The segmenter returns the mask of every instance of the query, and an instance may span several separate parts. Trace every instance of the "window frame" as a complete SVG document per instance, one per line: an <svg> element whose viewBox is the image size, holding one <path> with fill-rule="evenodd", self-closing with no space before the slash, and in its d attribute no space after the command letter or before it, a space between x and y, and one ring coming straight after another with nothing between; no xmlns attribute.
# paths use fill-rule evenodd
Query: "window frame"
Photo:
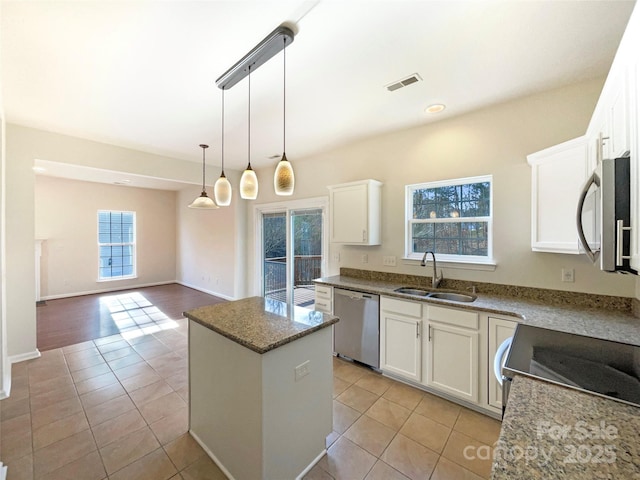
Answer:
<svg viewBox="0 0 640 480"><path fill-rule="evenodd" d="M98 252L97 257L98 263L97 267L98 273L98 282L106 282L124 280L137 278L137 216L135 211L115 210L97 210L97 218L96 229L97 237L97 246ZM100 213L107 213L111 214L115 213L124 214L131 214L133 218L133 238L132 242L114 242L104 243L100 242ZM100 247L107 247L119 246L132 246L132 273L125 275L105 277L102 277L101 273L100 256Z"/></svg>
<svg viewBox="0 0 640 480"><path fill-rule="evenodd" d="M424 252L413 252L412 225L417 224L458 223L487 222L487 256L446 254L435 252L439 262L466 264L476 264L495 265L493 257L493 196L494 192L493 175L483 175L479 176L459 178L405 185L405 251L404 260L422 260ZM489 216L424 219L413 219L413 193L417 190L433 188L456 186L484 182L489 182Z"/></svg>

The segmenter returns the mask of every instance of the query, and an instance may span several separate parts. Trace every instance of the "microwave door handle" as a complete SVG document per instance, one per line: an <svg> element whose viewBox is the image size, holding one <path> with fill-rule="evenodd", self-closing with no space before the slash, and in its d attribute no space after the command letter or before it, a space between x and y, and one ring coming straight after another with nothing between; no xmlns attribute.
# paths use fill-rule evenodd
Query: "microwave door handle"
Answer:
<svg viewBox="0 0 640 480"><path fill-rule="evenodd" d="M593 184L599 187L600 183L598 176L594 172L584 186L581 192L578 203L576 219L578 237L580 242L590 260L595 263L596 259L596 253L592 251L585 237L582 219L582 213L584 205L589 189Z"/></svg>

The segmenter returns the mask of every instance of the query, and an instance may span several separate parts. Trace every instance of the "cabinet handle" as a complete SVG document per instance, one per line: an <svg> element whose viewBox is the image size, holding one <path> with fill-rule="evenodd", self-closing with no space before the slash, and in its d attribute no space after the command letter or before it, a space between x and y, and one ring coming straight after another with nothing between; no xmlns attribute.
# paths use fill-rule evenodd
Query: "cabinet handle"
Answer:
<svg viewBox="0 0 640 480"><path fill-rule="evenodd" d="M417 321L416 324L416 338L419 338L420 325Z"/></svg>
<svg viewBox="0 0 640 480"><path fill-rule="evenodd" d="M429 325L428 328L428 340L431 341L431 325Z"/></svg>

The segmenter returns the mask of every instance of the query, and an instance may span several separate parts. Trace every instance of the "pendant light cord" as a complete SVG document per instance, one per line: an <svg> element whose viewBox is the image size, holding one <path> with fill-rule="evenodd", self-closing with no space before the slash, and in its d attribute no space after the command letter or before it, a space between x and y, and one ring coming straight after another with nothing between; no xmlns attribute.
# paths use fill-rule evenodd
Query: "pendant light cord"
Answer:
<svg viewBox="0 0 640 480"><path fill-rule="evenodd" d="M224 176L224 139L225 135L224 135L225 103L224 98L225 98L224 94L225 90L223 86L222 91L222 128L221 151L221 164L222 162L221 169L221 176Z"/></svg>
<svg viewBox="0 0 640 480"><path fill-rule="evenodd" d="M202 187L202 192L205 192L205 147L201 145L201 147L203 151L203 164L202 169L203 173L202 176L203 180Z"/></svg>
<svg viewBox="0 0 640 480"><path fill-rule="evenodd" d="M249 71L248 76L248 165L247 169L251 169L250 157L251 157L250 153L251 149L250 148L251 126L251 67L249 64L248 71Z"/></svg>
<svg viewBox="0 0 640 480"><path fill-rule="evenodd" d="M283 52L283 157L286 150L286 37L283 37L283 45L284 43Z"/></svg>

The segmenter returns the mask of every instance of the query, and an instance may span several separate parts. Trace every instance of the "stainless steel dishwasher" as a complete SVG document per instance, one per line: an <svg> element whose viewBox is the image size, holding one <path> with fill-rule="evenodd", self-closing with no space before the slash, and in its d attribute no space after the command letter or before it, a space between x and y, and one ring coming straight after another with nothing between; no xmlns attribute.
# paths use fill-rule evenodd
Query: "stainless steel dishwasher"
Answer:
<svg viewBox="0 0 640 480"><path fill-rule="evenodd" d="M338 316L340 321L334 325L334 347L337 354L341 355L378 369L379 365L379 296L377 295L336 288L334 288L334 315Z"/></svg>

